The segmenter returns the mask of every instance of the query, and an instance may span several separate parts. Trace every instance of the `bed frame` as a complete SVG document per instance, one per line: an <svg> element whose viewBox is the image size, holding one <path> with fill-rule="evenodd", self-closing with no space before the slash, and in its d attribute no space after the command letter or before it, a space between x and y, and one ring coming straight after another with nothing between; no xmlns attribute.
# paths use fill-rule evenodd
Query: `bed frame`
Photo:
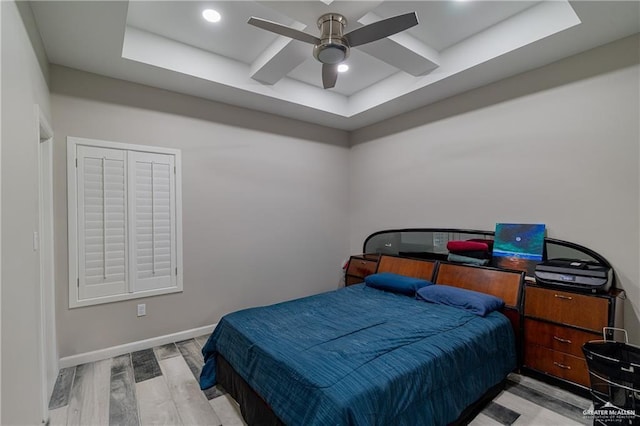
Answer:
<svg viewBox="0 0 640 426"><path fill-rule="evenodd" d="M429 280L437 284L443 284L490 294L499 297L505 301L505 308L503 312L511 322L515 332L517 353L520 360L521 313L524 278L524 272L458 264L420 259L413 259L387 255L381 255L376 272L389 272ZM283 426L284 424L273 412L268 405L233 368L219 353L216 362L216 375L218 383L239 403L242 416L249 425L270 426ZM480 411L490 401L504 388L504 381L490 389L477 401L465 409L453 425L467 425Z"/></svg>

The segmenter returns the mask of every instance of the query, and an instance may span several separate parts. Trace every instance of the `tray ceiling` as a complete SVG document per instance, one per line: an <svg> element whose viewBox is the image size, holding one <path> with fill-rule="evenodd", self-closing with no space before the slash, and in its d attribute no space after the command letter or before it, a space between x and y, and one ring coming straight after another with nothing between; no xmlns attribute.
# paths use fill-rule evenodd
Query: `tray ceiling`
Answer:
<svg viewBox="0 0 640 426"><path fill-rule="evenodd" d="M67 1L32 2L32 8L50 62L86 71L348 130L352 130L439 100L560 59L640 31L639 2L498 1L311 1ZM348 20L347 31L389 17L413 11L417 12L419 25L383 40L353 48L348 59L349 71L340 74L335 89L322 89L321 64L312 57L312 46L250 26L246 22L253 15L317 35L316 18L327 12L342 13ZM209 23L202 18L202 10L214 8L223 16L219 23Z"/></svg>

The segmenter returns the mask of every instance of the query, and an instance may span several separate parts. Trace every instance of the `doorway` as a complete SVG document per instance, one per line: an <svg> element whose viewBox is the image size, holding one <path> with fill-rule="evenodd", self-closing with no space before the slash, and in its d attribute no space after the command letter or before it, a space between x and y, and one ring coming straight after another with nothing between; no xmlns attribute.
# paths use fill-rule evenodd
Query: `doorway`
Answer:
<svg viewBox="0 0 640 426"><path fill-rule="evenodd" d="M39 215L38 244L40 264L40 304L41 309L40 328L42 387L42 408L43 422L48 418L48 405L58 374L58 361L55 318L55 289L54 266L54 229L53 206L53 130L40 108L36 105L36 111L38 135L37 147L38 159Z"/></svg>

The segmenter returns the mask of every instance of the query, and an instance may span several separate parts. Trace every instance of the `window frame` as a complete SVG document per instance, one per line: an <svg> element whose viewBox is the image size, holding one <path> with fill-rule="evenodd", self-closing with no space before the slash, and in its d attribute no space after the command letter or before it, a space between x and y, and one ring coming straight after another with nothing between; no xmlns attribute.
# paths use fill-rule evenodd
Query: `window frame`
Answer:
<svg viewBox="0 0 640 426"><path fill-rule="evenodd" d="M84 138L68 136L67 141L67 203L68 233L69 293L69 309L135 299L159 295L183 292L182 202L181 151L177 149ZM127 287L130 292L85 299L80 299L79 284L79 271L78 212L77 146L84 146L140 152L152 154L165 154L174 156L175 176L175 225L176 285L171 287L133 292L134 285L127 279ZM131 233L127 229L126 236L126 248ZM127 252L127 259L131 259L131 253ZM128 181L126 185L128 191Z"/></svg>

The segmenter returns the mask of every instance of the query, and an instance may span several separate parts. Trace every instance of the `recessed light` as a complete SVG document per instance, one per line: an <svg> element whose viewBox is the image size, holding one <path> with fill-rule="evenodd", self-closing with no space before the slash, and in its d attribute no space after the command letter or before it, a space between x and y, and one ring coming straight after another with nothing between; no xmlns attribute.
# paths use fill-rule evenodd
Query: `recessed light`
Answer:
<svg viewBox="0 0 640 426"><path fill-rule="evenodd" d="M202 14L203 18L209 22L214 22L212 23L218 22L220 21L221 17L220 13L215 10L211 9L207 9L202 12Z"/></svg>
<svg viewBox="0 0 640 426"><path fill-rule="evenodd" d="M348 71L349 67L347 64L341 64L337 66L337 71L343 73L347 71Z"/></svg>

